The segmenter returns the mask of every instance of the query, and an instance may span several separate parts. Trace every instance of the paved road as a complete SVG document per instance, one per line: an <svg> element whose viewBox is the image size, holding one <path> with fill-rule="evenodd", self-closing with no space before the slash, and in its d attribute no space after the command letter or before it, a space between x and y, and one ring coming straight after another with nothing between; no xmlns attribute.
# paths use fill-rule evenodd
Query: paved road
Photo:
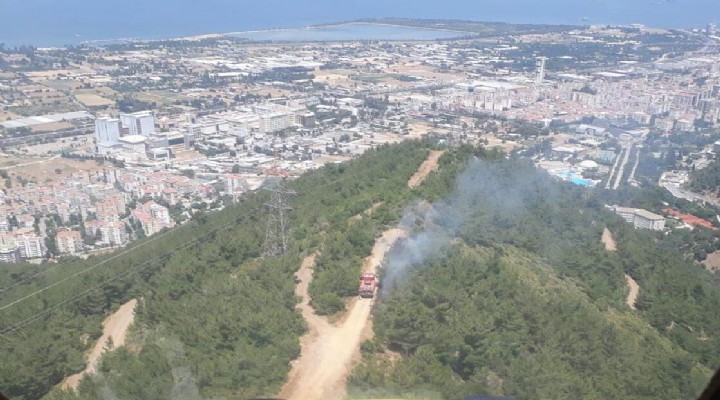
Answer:
<svg viewBox="0 0 720 400"><path fill-rule="evenodd" d="M625 147L625 155L622 162L619 167L618 171L616 175L616 179L615 183L613 187L613 190L617 190L622 180L623 174L624 174L624 170L626 165L629 160L629 157L632 150L632 144L630 144L629 147Z"/></svg>

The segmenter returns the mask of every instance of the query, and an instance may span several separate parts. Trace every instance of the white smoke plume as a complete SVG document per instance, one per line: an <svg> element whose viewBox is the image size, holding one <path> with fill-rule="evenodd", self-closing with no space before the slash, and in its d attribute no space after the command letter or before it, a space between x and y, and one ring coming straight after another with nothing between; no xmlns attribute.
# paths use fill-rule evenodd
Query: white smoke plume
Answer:
<svg viewBox="0 0 720 400"><path fill-rule="evenodd" d="M417 203L406 209L399 226L409 233L407 237L396 244L387 256L382 281L381 298L387 298L391 291L405 281L410 271L441 255L448 250L452 239L459 235L463 222L477 210L480 203L491 206L493 217L516 216L526 211L527 204L539 197L552 202L556 194L554 189L546 187L546 177L532 168L521 167L521 172L509 169L518 165L509 166L505 161L489 162L475 158L470 160L465 170L457 177L453 193L446 199L431 205L424 203Z"/></svg>

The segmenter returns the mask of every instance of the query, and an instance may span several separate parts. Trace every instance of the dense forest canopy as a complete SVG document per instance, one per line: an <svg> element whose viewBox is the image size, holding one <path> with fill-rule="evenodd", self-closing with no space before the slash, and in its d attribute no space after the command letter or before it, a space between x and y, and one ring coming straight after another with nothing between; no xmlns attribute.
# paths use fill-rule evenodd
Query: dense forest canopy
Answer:
<svg viewBox="0 0 720 400"><path fill-rule="evenodd" d="M604 209L602 198L613 197L560 183L522 161L495 161L491 163L472 160L462 174L451 168L432 177L425 190L456 175L456 189L432 205L436 213L407 212L421 217L413 221L414 234L388 255L386 276L398 276L397 268L404 269L400 279L394 278L374 318L376 338L363 344L364 362L352 375L352 393L359 397L398 396L425 398L459 398L476 393L514 396L521 399L547 398L564 399L591 398L693 398L703 388L711 371L720 365L717 331L720 319L714 311L720 304L717 278L682 256L675 248L676 243L649 232L635 230L618 217ZM635 278L641 288L636 312L625 305L625 273ZM618 252L611 252L604 249L599 237L606 226L616 235ZM416 257L430 234L432 244L444 239L446 244Z"/></svg>
<svg viewBox="0 0 720 400"><path fill-rule="evenodd" d="M686 257L685 240L634 229L603 206L624 195L639 202L654 195L608 194L561 183L522 160L506 160L500 152L465 146L448 149L439 161L439 168L417 189L406 185L434 144L411 141L376 149L348 163L329 165L286 184L299 194L290 200L291 251L279 258L261 258L268 193L262 190L245 196L240 203L216 213L198 215L185 226L142 241L117 254L53 266L3 265L0 271L0 333L0 350L5 357L0 366L0 388L14 399L141 399L186 398L239 399L276 396L300 350L299 338L307 328L296 308L294 275L303 256L318 252L310 294L317 314L341 317L348 299L356 295L358 274L377 237L398 224L409 232L409 239L397 244L384 262L382 298L374 315L375 338L362 344L363 362L353 370L349 386L351 397L394 396L459 399L470 393L508 395L523 399L546 398L691 398L698 393L720 361L720 314L720 290L718 279ZM97 374L82 380L76 392L56 389L64 377L84 369L84 354L101 332L101 323L107 314L131 298L140 300L127 345L103 357ZM636 311L626 305L625 273L633 277L641 287ZM617 239L617 252L606 251L599 239L606 226ZM32 323L9 332L30 318Z"/></svg>

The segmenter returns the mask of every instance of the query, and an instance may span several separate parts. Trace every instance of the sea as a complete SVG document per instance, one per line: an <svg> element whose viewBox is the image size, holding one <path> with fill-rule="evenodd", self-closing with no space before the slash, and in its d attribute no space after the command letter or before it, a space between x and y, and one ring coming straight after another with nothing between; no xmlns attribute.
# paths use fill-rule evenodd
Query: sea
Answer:
<svg viewBox="0 0 720 400"><path fill-rule="evenodd" d="M319 30L281 31L277 29L298 28L368 18L398 17L403 18L454 19L517 23L558 24L630 24L637 23L660 28L701 28L712 22L720 22L720 0L394 0L101 0L0 0L0 42L9 47L24 45L48 47L118 39L160 39L212 33L245 32L259 40L281 40L285 37L306 37L310 40L396 39L412 40L448 37L450 34L424 29L395 29L373 25L327 27Z"/></svg>

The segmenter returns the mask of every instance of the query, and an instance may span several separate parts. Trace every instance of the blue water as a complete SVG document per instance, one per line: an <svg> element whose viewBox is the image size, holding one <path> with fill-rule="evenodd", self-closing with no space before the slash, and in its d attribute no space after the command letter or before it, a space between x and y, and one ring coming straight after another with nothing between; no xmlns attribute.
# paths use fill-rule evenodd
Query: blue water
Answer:
<svg viewBox="0 0 720 400"><path fill-rule="evenodd" d="M278 28L294 28L317 24L364 18L395 17L422 18L446 18L523 23L549 23L576 24L586 17L585 23L609 23L616 24L643 23L650 26L667 27L701 27L712 21L720 21L720 5L718 0L434 0L267 0L258 1L237 0L0 0L0 42L7 45L32 44L38 46L53 46L100 39L135 38L164 38L205 33L231 32Z"/></svg>
<svg viewBox="0 0 720 400"><path fill-rule="evenodd" d="M571 171L558 171L556 175L570 182L575 185L588 187L589 186L594 186L594 183L592 181L584 179L578 176L578 174Z"/></svg>
<svg viewBox="0 0 720 400"><path fill-rule="evenodd" d="M257 41L340 41L363 40L431 40L463 36L467 33L433 29L422 29L409 27L362 23L346 24L320 27L254 31L250 32L241 32L232 35Z"/></svg>
<svg viewBox="0 0 720 400"><path fill-rule="evenodd" d="M573 178L569 181L572 183L576 185L583 186L593 186L593 183L587 180L579 178Z"/></svg>

